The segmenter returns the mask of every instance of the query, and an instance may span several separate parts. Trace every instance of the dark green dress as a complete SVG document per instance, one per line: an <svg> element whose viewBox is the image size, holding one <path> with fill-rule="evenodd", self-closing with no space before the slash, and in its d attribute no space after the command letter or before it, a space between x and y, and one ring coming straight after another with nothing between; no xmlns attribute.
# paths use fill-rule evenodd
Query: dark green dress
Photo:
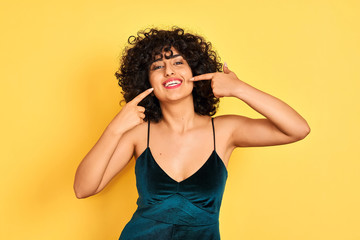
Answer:
<svg viewBox="0 0 360 240"><path fill-rule="evenodd" d="M136 181L139 197L136 202L138 206L130 221L125 226L118 240L220 240L219 225L219 213L223 194L228 174L225 166L215 149L215 135L213 119L211 117L212 122L214 143L214 149L207 161L194 174L179 183L173 179L158 165L153 156L149 147L149 141L150 121L148 125L148 130L147 147L136 161L135 167Z"/></svg>

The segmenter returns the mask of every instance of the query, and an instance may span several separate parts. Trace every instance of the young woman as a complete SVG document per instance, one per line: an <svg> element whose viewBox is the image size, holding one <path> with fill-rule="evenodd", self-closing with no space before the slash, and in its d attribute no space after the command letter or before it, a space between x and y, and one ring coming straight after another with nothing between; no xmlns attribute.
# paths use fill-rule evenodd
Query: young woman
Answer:
<svg viewBox="0 0 360 240"><path fill-rule="evenodd" d="M138 208L121 233L120 240L154 239L158 240L165 239L201 240L220 239L219 228L219 211L227 177L227 167L232 151L237 147L269 146L292 143L303 139L310 131L308 124L296 111L282 101L253 87L241 80L227 66L220 63L217 54L211 49L211 43L207 42L200 36L186 33L180 28L174 27L170 30L161 30L155 29L145 30L129 38L130 47L125 49L120 68L116 75L122 88L126 104L110 123L98 141L81 162L75 176L74 190L78 198L85 198L100 192L109 182L135 155L136 161L135 167L136 181L139 197L137 201ZM254 119L238 115L227 115L214 117L220 97L235 97L244 102L266 118Z"/></svg>

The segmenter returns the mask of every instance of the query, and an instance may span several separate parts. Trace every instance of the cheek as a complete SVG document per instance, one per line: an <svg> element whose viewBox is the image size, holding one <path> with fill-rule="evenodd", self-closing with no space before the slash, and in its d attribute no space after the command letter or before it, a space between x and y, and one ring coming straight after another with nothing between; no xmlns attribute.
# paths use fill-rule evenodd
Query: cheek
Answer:
<svg viewBox="0 0 360 240"><path fill-rule="evenodd" d="M149 82L152 88L153 87L156 85L156 81L157 77L156 79L156 74L150 74L149 77Z"/></svg>
<svg viewBox="0 0 360 240"><path fill-rule="evenodd" d="M192 68L191 70L190 66L188 66L188 71L190 76L193 77Z"/></svg>
<svg viewBox="0 0 360 240"><path fill-rule="evenodd" d="M154 84L152 79L150 78L149 77L149 82L151 87L154 87Z"/></svg>
<svg viewBox="0 0 360 240"><path fill-rule="evenodd" d="M184 68L182 71L182 75L188 79L192 77L193 75L190 67L186 67L188 68Z"/></svg>

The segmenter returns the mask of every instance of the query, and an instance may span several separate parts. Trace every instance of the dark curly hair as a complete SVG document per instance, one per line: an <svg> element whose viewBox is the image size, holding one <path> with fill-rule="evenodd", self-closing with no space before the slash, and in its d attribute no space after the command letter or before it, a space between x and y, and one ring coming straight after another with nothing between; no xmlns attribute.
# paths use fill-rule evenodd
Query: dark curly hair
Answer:
<svg viewBox="0 0 360 240"><path fill-rule="evenodd" d="M220 62L220 58L213 49L210 42L206 42L204 38L200 36L184 32L182 28L174 26L169 30L160 30L156 28L146 29L138 32L136 36L130 36L127 42L131 45L125 48L121 60L121 65L115 74L119 85L122 89L122 93L126 102L130 101L140 93L151 87L148 77L149 69L156 56L161 55L162 51L166 51L165 58L171 58L172 52L169 48L174 47L188 63L194 76L200 75L205 73L220 72L222 68L222 64ZM213 116L216 112L220 100L213 95L210 81L196 81L192 92L195 112L200 115L204 115ZM145 107L145 121L152 121L157 122L162 119L162 114L159 101L152 93L142 100L139 105ZM170 57L166 53L170 51L171 53Z"/></svg>

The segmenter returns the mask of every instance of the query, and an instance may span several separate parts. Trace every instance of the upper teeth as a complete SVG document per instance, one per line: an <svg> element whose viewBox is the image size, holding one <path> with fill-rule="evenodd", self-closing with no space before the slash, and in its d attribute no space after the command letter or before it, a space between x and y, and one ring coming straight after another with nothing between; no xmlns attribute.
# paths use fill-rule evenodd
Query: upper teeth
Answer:
<svg viewBox="0 0 360 240"><path fill-rule="evenodd" d="M172 80L168 82L165 84L165 88L166 87L173 85L179 84L182 82L178 80Z"/></svg>

